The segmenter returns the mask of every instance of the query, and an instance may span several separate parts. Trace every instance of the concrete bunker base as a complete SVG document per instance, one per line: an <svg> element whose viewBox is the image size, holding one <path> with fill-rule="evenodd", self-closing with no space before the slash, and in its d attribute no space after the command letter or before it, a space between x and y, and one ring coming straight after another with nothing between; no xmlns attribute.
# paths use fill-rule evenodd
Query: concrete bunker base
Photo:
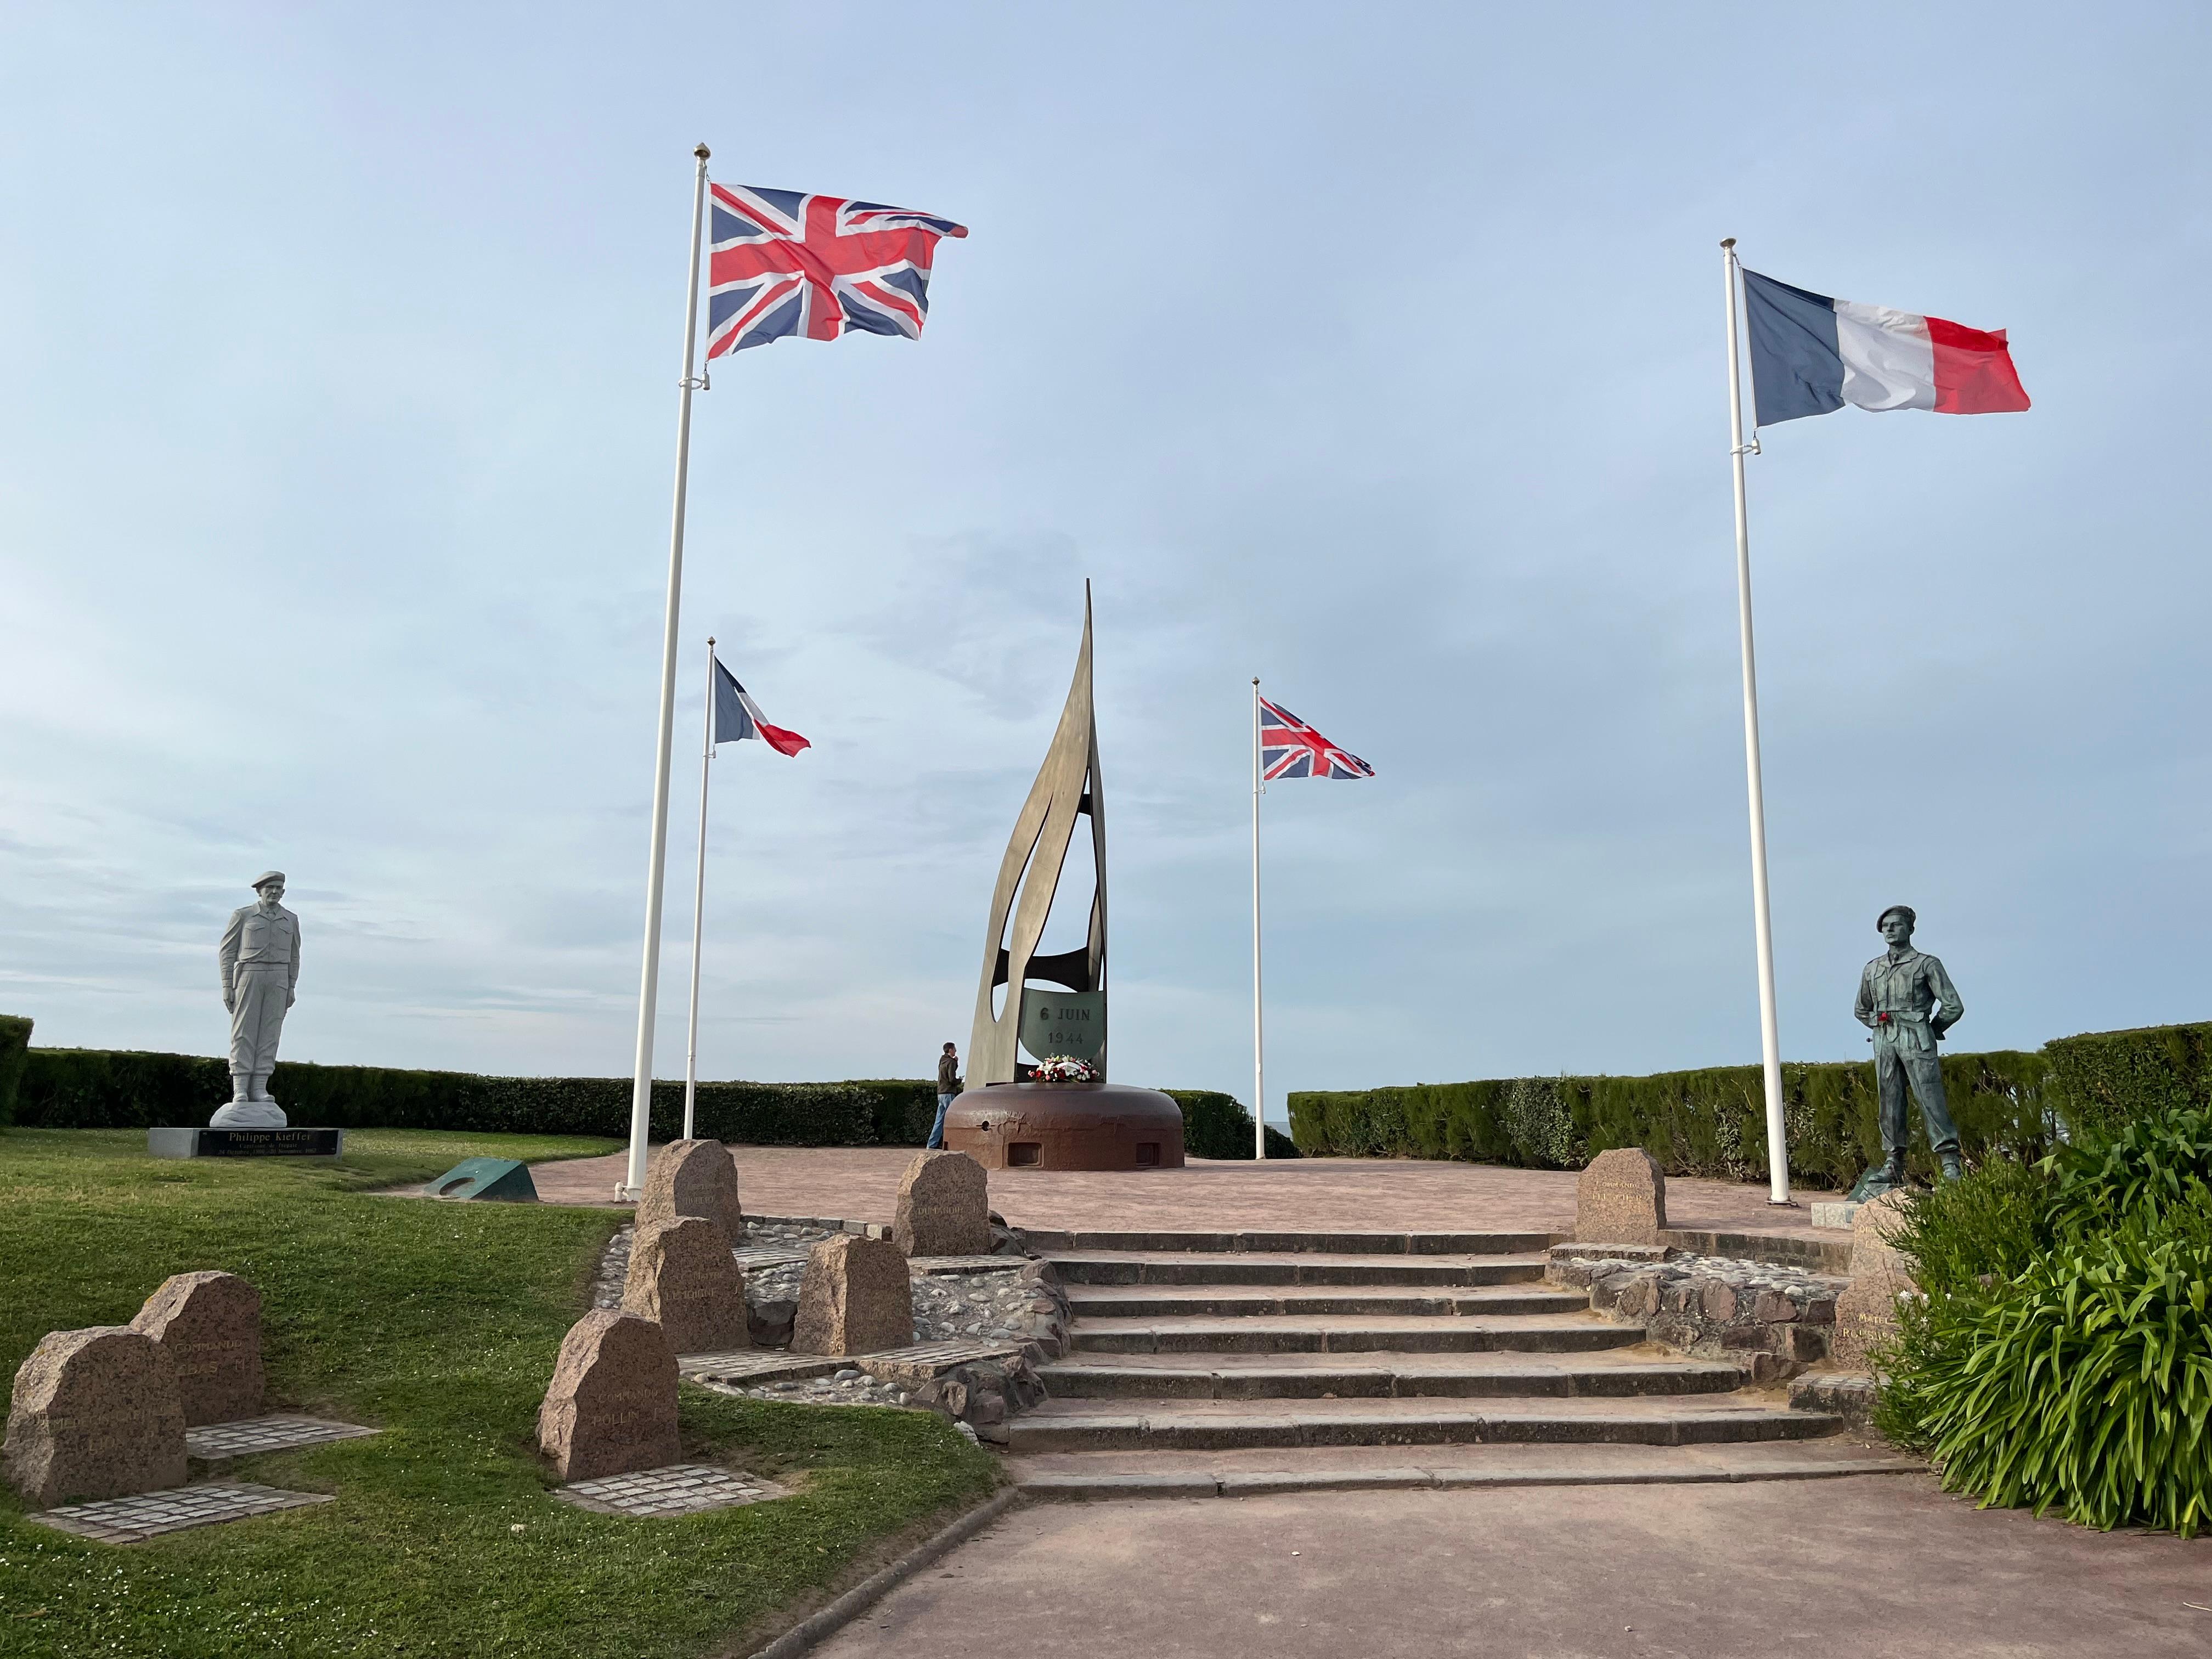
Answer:
<svg viewBox="0 0 2212 1659"><path fill-rule="evenodd" d="M1183 1117L1175 1099L1158 1091L1103 1083L1074 1088L1025 1084L997 1085L967 1091L956 1098L947 1113L945 1136L946 1149L967 1153L988 1170L1022 1170L1110 1171L1178 1168L1184 1166Z"/></svg>

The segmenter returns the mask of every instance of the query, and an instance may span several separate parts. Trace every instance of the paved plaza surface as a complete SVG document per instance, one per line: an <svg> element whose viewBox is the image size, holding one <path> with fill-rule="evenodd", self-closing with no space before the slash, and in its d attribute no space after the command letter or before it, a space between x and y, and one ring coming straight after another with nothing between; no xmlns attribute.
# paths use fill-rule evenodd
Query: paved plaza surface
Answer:
<svg viewBox="0 0 2212 1659"><path fill-rule="evenodd" d="M1047 1650L1064 1659L1429 1659L1437 1655L1510 1659L1768 1659L1784 1653L1840 1653L1859 1659L2200 1658L2212 1650L2212 1540L2090 1532L2016 1511L1977 1511L1923 1477L1888 1475L1742 1486L1573 1487L1027 1505L926 1569L815 1650L821 1659L971 1659L975 1654Z"/></svg>
<svg viewBox="0 0 2212 1659"><path fill-rule="evenodd" d="M1573 1231L1577 1173L1418 1160L1317 1158L1249 1162L1193 1160L1182 1170L1099 1173L1000 1170L989 1176L990 1205L1017 1226L1074 1231ZM889 1223L895 1212L898 1183L916 1151L908 1147L804 1148L735 1146L743 1205L749 1213L827 1217ZM1808 1202L1833 1194L1798 1194L1799 1208L1770 1207L1765 1185L1671 1176L1667 1184L1668 1221L1674 1228L1771 1234L1835 1241L1849 1235L1810 1226ZM534 1164L532 1174L541 1199L555 1203L607 1204L626 1170L626 1155Z"/></svg>

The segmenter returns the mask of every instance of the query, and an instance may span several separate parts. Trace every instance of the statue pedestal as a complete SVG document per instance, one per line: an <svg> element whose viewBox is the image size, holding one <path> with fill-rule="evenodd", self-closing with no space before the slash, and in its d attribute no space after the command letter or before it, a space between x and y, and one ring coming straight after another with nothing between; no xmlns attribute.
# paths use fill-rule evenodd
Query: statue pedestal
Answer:
<svg viewBox="0 0 2212 1659"><path fill-rule="evenodd" d="M153 1157L171 1158L275 1157L334 1158L343 1155L343 1130L333 1127L229 1127L212 1126L206 1127L152 1127L148 1130L148 1151Z"/></svg>
<svg viewBox="0 0 2212 1659"><path fill-rule="evenodd" d="M966 1091L954 1100L946 1115L945 1141L946 1149L967 1153L988 1170L1127 1170L1183 1167L1185 1160L1182 1113L1173 1098L1158 1091L1103 1083L1073 1088L1030 1084L999 1085Z"/></svg>

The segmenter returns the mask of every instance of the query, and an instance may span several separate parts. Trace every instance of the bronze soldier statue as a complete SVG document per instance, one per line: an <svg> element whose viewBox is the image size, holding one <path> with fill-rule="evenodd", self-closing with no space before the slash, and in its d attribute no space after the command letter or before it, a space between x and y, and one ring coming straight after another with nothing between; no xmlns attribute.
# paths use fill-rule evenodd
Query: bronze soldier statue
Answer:
<svg viewBox="0 0 2212 1659"><path fill-rule="evenodd" d="M1963 1003L1939 958L1911 947L1917 914L1908 906L1896 905L1883 911L1876 924L1889 949L1865 966L1856 1000L1855 1017L1871 1030L1885 1165L1868 1171L1853 1195L1863 1197L1903 1186L1909 1127L1905 1095L1908 1083L1923 1114L1931 1146L1947 1180L1960 1176L1960 1140L1948 1112L1937 1043L1963 1014Z"/></svg>

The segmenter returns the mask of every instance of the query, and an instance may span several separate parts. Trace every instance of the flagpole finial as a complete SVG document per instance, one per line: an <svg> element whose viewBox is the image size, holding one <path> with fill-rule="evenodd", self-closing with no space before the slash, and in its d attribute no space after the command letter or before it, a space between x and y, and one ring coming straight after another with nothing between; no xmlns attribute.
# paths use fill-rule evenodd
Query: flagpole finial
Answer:
<svg viewBox="0 0 2212 1659"><path fill-rule="evenodd" d="M1723 250L1731 250L1736 246L1736 238L1731 237L1722 239L1720 245Z"/></svg>
<svg viewBox="0 0 2212 1659"><path fill-rule="evenodd" d="M711 153L707 144L702 141L695 149L693 153L697 159L703 161L708 159Z"/></svg>
<svg viewBox="0 0 2212 1659"><path fill-rule="evenodd" d="M1255 676L1252 678L1251 684L1256 688L1261 683L1259 677Z"/></svg>
<svg viewBox="0 0 2212 1659"><path fill-rule="evenodd" d="M715 636L711 635L708 637L707 642L712 647L716 643Z"/></svg>

